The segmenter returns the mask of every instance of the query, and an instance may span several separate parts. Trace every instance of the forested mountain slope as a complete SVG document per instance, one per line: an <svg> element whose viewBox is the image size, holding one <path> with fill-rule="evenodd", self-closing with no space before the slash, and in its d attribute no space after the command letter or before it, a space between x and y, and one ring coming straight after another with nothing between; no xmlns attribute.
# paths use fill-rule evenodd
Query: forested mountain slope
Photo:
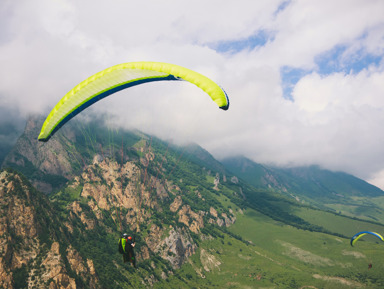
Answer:
<svg viewBox="0 0 384 289"><path fill-rule="evenodd" d="M41 120L31 119L25 131L2 165L13 169L2 170L0 188L2 199L0 226L3 233L1 242L5 245L1 257L3 287L8 288L33 288L38 285L53 288L253 288L263 287L294 288L309 286L317 288L355 288L367 286L382 288L384 281L382 274L384 255L379 244L368 240L355 249L350 247L348 238L358 230L384 231L384 227L379 223L360 220L306 206L289 195L247 183L240 175L229 170L198 145L178 146L139 132L111 129L99 123L71 123L46 143L38 143L35 139ZM122 261L122 257L117 250L117 240L124 231L136 236L137 270ZM366 271L367 262L373 262L375 270ZM45 194L40 193L34 187L44 190ZM35 241L26 242L31 235Z"/></svg>

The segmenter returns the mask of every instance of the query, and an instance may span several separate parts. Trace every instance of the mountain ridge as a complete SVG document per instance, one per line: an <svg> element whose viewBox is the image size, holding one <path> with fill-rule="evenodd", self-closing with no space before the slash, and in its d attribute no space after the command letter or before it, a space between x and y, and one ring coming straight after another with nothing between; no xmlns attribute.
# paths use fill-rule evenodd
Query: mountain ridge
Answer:
<svg viewBox="0 0 384 289"><path fill-rule="evenodd" d="M244 157L235 157L226 159L221 161L227 169L241 178L246 182L256 187L284 195L296 200L299 203L310 205L321 209L346 214L344 215L359 217L375 221L384 221L384 207L381 202L384 198L384 193L381 189L358 178L343 172L333 172L316 166L289 168L280 168L258 164Z"/></svg>
<svg viewBox="0 0 384 289"><path fill-rule="evenodd" d="M349 264L364 264L364 260L357 260L348 250L346 257L342 254L348 245L348 237L360 226L378 231L384 230L382 223L346 217L336 211L332 213L313 208L280 190L252 185L196 144L177 146L139 132L128 132L94 124L70 123L50 140L50 145L37 143L33 138L39 126L39 120L34 119L7 158L6 165L22 170L33 186L47 188L41 204L51 210L52 219L60 225L50 231L45 251L24 266L12 267L9 259L0 254L0 261L8 268L5 274L10 288L17 284L28 284L32 281L54 288L159 288L229 288L234 286L291 288L290 285L335 288L350 288L346 285L331 284L325 279L313 278L314 274L344 279L347 284L353 284L361 272L359 268ZM117 240L123 231L136 234L137 271L123 263L117 251ZM33 271L42 260L61 259L60 266L44 267L44 272ZM384 280L372 270L369 274L379 289ZM59 267L63 277L44 279L41 276L48 276ZM314 261L300 258L292 253L291 249L311 257ZM25 236L14 237L14 244L20 246ZM316 246L299 241L319 238L324 241L312 241ZM19 227L24 227L26 220L17 218ZM269 180L280 180L269 170ZM52 182L56 177L62 177L62 182ZM255 164L262 171L270 168ZM7 219L0 219L0 225L8 223ZM6 238L13 233L9 230L5 230ZM281 269L279 264L292 264ZM336 250L329 256L328 250ZM360 286L371 282L366 280ZM335 264L343 264L339 269Z"/></svg>

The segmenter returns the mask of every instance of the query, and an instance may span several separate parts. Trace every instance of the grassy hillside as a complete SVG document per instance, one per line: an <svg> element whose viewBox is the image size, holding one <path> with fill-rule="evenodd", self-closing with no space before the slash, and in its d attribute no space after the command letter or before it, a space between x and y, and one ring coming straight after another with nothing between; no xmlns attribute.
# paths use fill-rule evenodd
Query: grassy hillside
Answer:
<svg viewBox="0 0 384 289"><path fill-rule="evenodd" d="M225 159L222 162L228 170L232 172L249 184L262 190L267 190L286 196L299 203L311 205L321 209L334 211L334 212L378 222L384 222L384 192L380 189L366 182L351 175L341 172L332 172L315 166L295 168L282 168L270 167L252 162L251 160L241 157Z"/></svg>
<svg viewBox="0 0 384 289"><path fill-rule="evenodd" d="M354 247L349 246L349 239L337 237L332 235L302 230L277 223L252 210L247 210L244 215L239 217L235 225L230 230L255 244L253 259L256 264L274 263L273 269L266 270L266 279L273 280L286 278L291 280L282 282L280 288L297 288L310 285L319 288L351 288L355 282L371 284L369 288L381 288L384 284L384 277L382 273L384 266L383 259L384 255L383 244L377 244L372 240L361 242ZM373 228L383 231L384 227L378 225L370 226L370 224L341 217L337 220L329 220L330 214L319 211L315 219L317 224L325 226L329 230L341 231L348 235L356 232L356 227ZM370 261L374 266L370 271L366 268ZM334 227L329 221L337 223ZM298 285L289 287L289 283Z"/></svg>
<svg viewBox="0 0 384 289"><path fill-rule="evenodd" d="M371 239L361 242L353 248L349 244L349 239L327 234L302 230L277 222L254 210L248 208L243 214L239 213L235 224L228 229L228 233L224 232L219 233L215 238L203 241L199 245L199 251L175 275L166 280L155 284L154 288L331 288L384 288L384 277L382 273L384 269L384 255L383 244L377 244ZM352 227L356 224L353 219L339 217L343 219L340 223ZM319 211L318 218L325 220L329 217L328 213L323 214ZM372 269L368 269L369 262L373 264ZM241 236L242 240L232 237ZM361 226L364 222L359 221Z"/></svg>

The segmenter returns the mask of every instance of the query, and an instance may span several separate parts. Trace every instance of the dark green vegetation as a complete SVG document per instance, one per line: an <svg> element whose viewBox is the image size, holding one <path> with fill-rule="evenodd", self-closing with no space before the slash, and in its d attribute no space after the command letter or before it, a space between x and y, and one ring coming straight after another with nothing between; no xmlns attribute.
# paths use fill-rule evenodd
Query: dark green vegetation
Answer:
<svg viewBox="0 0 384 289"><path fill-rule="evenodd" d="M383 192L351 176L323 171L315 168L293 172L268 169L268 174L274 178L272 189L268 187L272 178L255 178L255 173L265 176L266 167L255 165L253 170L237 170L235 165L225 162L226 168L206 151L196 145L180 147L140 133L112 130L96 124L75 124L72 132L76 137L64 143L65 133L58 132L51 140L62 139L65 149L70 152L73 177L78 175L91 164L96 154L101 159L108 159L120 164L130 161L135 162L141 171L140 183L148 189L150 196L158 205L154 208L142 201L141 206L147 213L145 221L140 224L140 232L136 232L138 259L138 269L134 270L130 265L122 263L122 258L117 251L117 241L120 233L118 221L115 217L120 208L112 205L110 210L100 209L104 218L97 218L89 203L92 197L82 197L81 192L85 182L74 188L72 181L58 183L49 196L55 217L64 220L70 219L69 205L77 200L86 219L96 224L91 230L78 217L72 220L73 233L59 222L41 237L47 242L56 238L64 241L64 249L70 244L85 258L92 259L102 288L240 288L307 288L384 288L384 246L369 238L361 241L354 248L349 245L349 238L360 230L371 230L384 234L384 227L380 218L382 210L378 201L373 207L373 200L381 200ZM171 262L161 254L151 251L147 260L141 252L151 231L152 224L164 229L165 236L172 226L186 231L196 246L195 253L178 269L173 268ZM180 223L178 214L169 208L178 195L193 212L202 212L204 224L199 233L194 233L187 225ZM209 222L211 208L215 209L218 215L236 215L236 222L228 227ZM30 162L24 161L24 167L17 167L29 178L38 171L44 178L50 179L49 174L45 175ZM146 175L151 176L167 188L167 194L159 196L151 187ZM24 285L29 267L22 267L14 272L20 285ZM79 288L88 288L88 281L73 274L67 263L69 274L74 277ZM91 172L100 178L99 184L107 184L98 167L94 165ZM123 223L123 231L134 231L135 225ZM126 178L119 178L119 182L125 186L132 181ZM121 209L122 216L131 212L127 209ZM368 271L368 263L372 263L374 267ZM150 153L151 157L147 162L143 161ZM295 195L306 202L297 201ZM341 200L338 195L344 196Z"/></svg>

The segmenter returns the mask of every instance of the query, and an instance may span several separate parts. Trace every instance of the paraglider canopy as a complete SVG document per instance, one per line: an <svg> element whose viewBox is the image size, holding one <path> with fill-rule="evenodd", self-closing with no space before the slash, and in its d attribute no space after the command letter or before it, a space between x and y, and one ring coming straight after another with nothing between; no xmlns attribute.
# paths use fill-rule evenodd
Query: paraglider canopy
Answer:
<svg viewBox="0 0 384 289"><path fill-rule="evenodd" d="M224 90L215 82L199 73L180 66L166 63L156 62L132 62L117 65L106 69L88 78L77 85L62 98L51 111L44 123L38 138L39 141L48 141L51 136L62 126L68 121L82 111L94 103L116 92L133 86L150 82L171 80L175 81L184 80L194 84L208 94L215 103L223 110L227 110L229 106L229 100Z"/></svg>
<svg viewBox="0 0 384 289"><path fill-rule="evenodd" d="M379 234L375 232L367 231L363 231L356 234L351 238L350 242L351 246L355 246L354 245L357 241L358 240L365 235L369 234L374 236L378 238L382 241L384 241L384 238Z"/></svg>

